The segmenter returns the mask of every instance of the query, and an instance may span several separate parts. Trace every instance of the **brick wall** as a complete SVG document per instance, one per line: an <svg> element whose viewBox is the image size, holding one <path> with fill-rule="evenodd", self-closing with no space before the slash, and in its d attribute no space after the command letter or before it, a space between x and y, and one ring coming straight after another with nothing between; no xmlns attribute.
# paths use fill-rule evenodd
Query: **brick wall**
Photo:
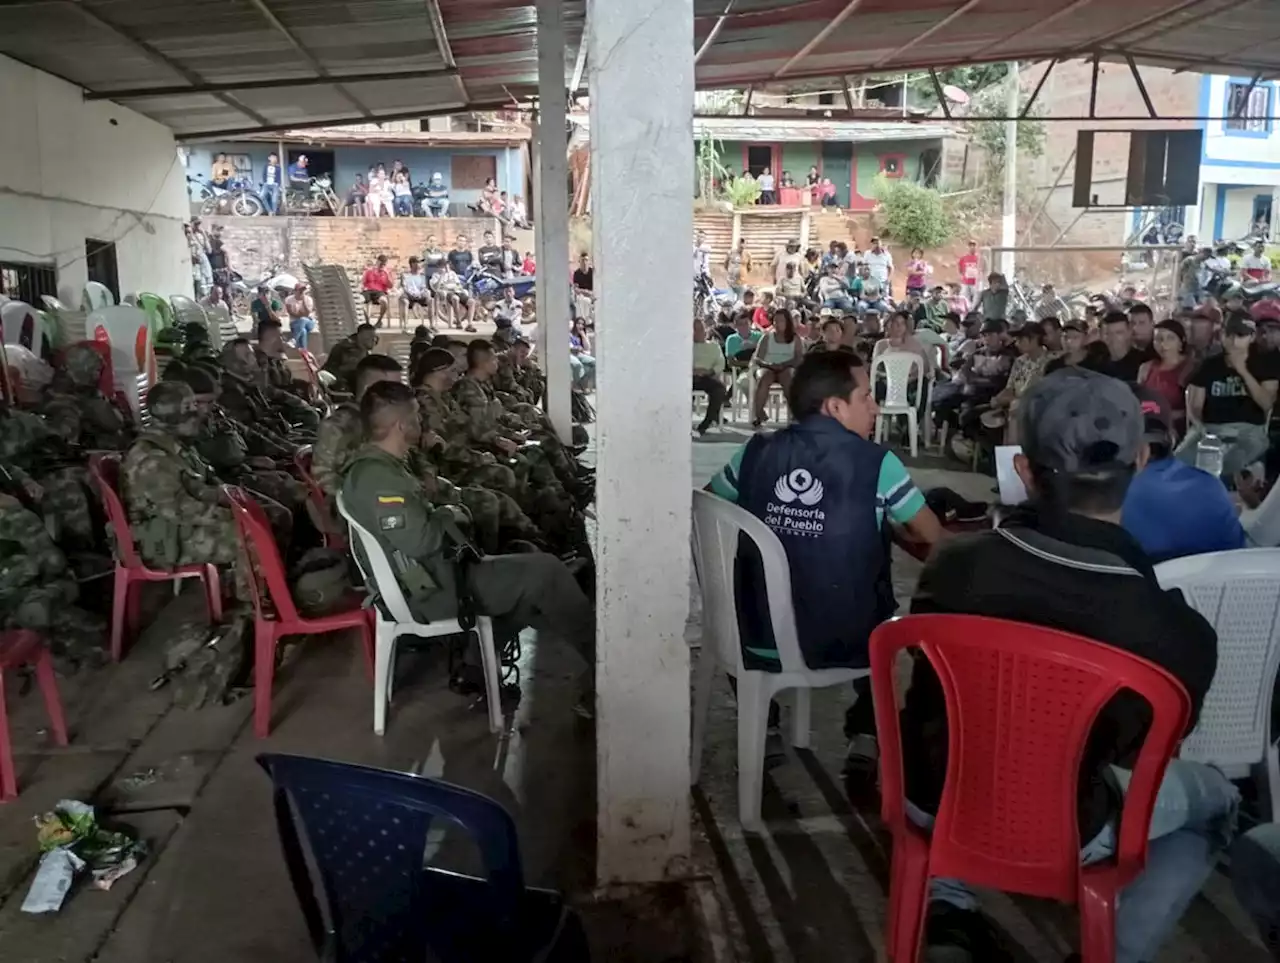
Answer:
<svg viewBox="0 0 1280 963"><path fill-rule="evenodd" d="M231 267L252 282L276 266L301 278L303 263L336 263L345 267L354 285L358 286L361 276L380 253L388 256L388 270L394 275L407 268L409 256L421 256L429 237L434 234L442 248L449 249L459 233L467 235L473 250L479 246L484 230L493 230L500 239L496 218L458 218L262 217L246 218L226 216L204 218L206 226L220 225Z"/></svg>
<svg viewBox="0 0 1280 963"><path fill-rule="evenodd" d="M1080 210L1073 206L1074 151L1079 130L1195 129L1197 123L1161 120L1110 122L1107 116L1143 116L1147 110L1128 66L1104 63L1100 68L1094 121L1045 122L1046 137L1043 155L1032 161L1032 182L1037 188L1032 207L1040 203L1065 165L1060 187L1052 191L1045 213L1049 222L1041 221L1036 232L1039 242L1050 240L1075 219ZM1056 65L1037 99L1037 110L1047 116L1088 116L1092 63L1082 61ZM1166 116L1195 116L1199 107L1200 75L1140 66L1141 77L1157 113ZM1128 162L1128 138L1100 136L1095 138L1093 165L1093 188L1102 203L1123 204ZM1062 241L1067 244L1122 245L1129 231L1130 213L1125 211L1089 211L1080 218ZM1022 70L1019 80L1027 93L1039 82L1045 66L1032 65ZM1049 228L1050 237L1044 238L1044 228Z"/></svg>

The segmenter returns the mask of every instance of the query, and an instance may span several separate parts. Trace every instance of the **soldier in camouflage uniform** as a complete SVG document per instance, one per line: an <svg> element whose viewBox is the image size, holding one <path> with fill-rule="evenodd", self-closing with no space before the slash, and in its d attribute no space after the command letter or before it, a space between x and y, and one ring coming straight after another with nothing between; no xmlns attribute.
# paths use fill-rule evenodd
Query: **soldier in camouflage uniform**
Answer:
<svg viewBox="0 0 1280 963"><path fill-rule="evenodd" d="M104 394L99 384L105 363L98 351L90 343L82 342L70 346L66 349L42 400L40 411L52 428L70 444L93 450L124 451L137 433L132 411L116 397Z"/></svg>
<svg viewBox="0 0 1280 963"><path fill-rule="evenodd" d="M434 504L460 506L466 508L476 541L486 552L497 553L503 546L504 536L535 542L541 542L542 534L510 496L475 486L458 487L438 473L436 466L420 447L409 452L408 468L421 482L426 495ZM342 487L342 476L348 463L364 442L358 402L370 385L382 381L400 381L401 366L392 358L382 355L371 355L362 360L355 373L356 402L341 405L323 422L313 452L312 468L313 478L331 500Z"/></svg>
<svg viewBox="0 0 1280 963"><path fill-rule="evenodd" d="M357 327L355 333L333 345L321 369L333 375L335 379L333 389L345 393L354 393L354 377L356 365L371 352L378 342L377 332L374 326L365 322Z"/></svg>
<svg viewBox="0 0 1280 963"><path fill-rule="evenodd" d="M452 355L445 349L431 349L420 362L415 387L424 432L422 446L442 471L467 483L511 491L521 507L554 544L561 545L572 530L574 519L572 502L546 465L540 465L538 479L533 478L534 468L529 459L521 455L504 455L516 468L499 462L493 453L476 447L471 421L458 405L451 391L456 375Z"/></svg>
<svg viewBox="0 0 1280 963"><path fill-rule="evenodd" d="M179 372L171 367L166 373L166 380L182 380L193 390L202 421L201 432L194 442L195 450L210 466L221 481L244 488L254 494L261 503L269 502L279 506L278 510L294 517L304 507L307 493L305 485L288 471L278 467L275 459L289 459L289 452L262 451L262 441L257 433L243 428L228 416L218 403L220 385L205 368L192 364Z"/></svg>
<svg viewBox="0 0 1280 963"><path fill-rule="evenodd" d="M54 543L40 518L11 495L0 493L0 627L7 629L28 629L40 632L56 658L68 668L86 662L96 665L104 661L105 622L100 617L77 606L78 585L63 553Z"/></svg>
<svg viewBox="0 0 1280 963"><path fill-rule="evenodd" d="M271 319L258 324L258 343L252 350L260 372L261 384L269 401L281 412L290 423L298 426L302 430L314 434L319 424L319 412L304 399L311 389L308 384L294 378L286 359L286 348L280 323Z"/></svg>
<svg viewBox="0 0 1280 963"><path fill-rule="evenodd" d="M192 446L201 431L201 419L193 391L184 382L163 381L152 388L147 399L153 426L140 434L124 458L121 473L121 494L140 555L146 563L162 569L191 564L236 565L239 553L233 514L210 470Z"/></svg>
<svg viewBox="0 0 1280 963"><path fill-rule="evenodd" d="M455 400L468 417L472 440L479 444L496 446L505 453L514 454L516 450L530 436L526 424L520 417L507 410L494 391L491 381L498 365L491 346L485 341L473 341L467 348L468 373L458 380L452 390ZM531 461L531 477L535 483L546 483L547 473L540 470L540 466L548 468L561 487L572 496L579 497L586 491L579 467L552 431L540 427L531 429L538 446L520 448L520 453ZM541 411L532 408L541 418Z"/></svg>
<svg viewBox="0 0 1280 963"><path fill-rule="evenodd" d="M272 448L290 452L286 457L292 457L300 445L314 439L314 433L296 429L284 415L273 406L259 382L261 374L248 339L237 338L227 344L220 353L221 377L220 403L230 417L241 425L262 433Z"/></svg>
<svg viewBox="0 0 1280 963"><path fill-rule="evenodd" d="M52 538L66 549L92 549L96 541L89 500L87 469L80 462L79 456L58 433L37 414L16 409L0 401L0 470L24 490L39 507Z"/></svg>

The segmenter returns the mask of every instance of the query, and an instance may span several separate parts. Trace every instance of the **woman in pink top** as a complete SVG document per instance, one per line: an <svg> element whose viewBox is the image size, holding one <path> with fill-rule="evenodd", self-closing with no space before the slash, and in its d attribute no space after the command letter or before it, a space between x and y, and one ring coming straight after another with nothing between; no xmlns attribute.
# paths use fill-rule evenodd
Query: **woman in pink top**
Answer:
<svg viewBox="0 0 1280 963"><path fill-rule="evenodd" d="M1170 409L1175 429L1180 437L1186 430L1185 391L1193 363L1187 352L1187 339L1185 327L1177 320L1165 320L1155 326L1153 345L1158 359L1143 363L1138 372L1138 383L1162 396L1166 401Z"/></svg>
<svg viewBox="0 0 1280 963"><path fill-rule="evenodd" d="M927 281L927 276L930 272L929 266L924 259L924 251L920 248L913 248L911 252L911 259L906 266L906 291L908 295L915 294L923 297Z"/></svg>

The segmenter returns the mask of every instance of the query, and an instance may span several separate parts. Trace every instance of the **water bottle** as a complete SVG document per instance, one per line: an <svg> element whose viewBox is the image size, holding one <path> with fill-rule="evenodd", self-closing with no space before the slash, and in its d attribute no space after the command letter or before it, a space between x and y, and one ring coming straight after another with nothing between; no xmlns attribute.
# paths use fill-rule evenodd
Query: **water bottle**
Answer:
<svg viewBox="0 0 1280 963"><path fill-rule="evenodd" d="M1216 477L1220 476L1223 470L1225 449L1223 442L1214 434L1205 434L1198 444L1196 452L1196 467L1207 472Z"/></svg>

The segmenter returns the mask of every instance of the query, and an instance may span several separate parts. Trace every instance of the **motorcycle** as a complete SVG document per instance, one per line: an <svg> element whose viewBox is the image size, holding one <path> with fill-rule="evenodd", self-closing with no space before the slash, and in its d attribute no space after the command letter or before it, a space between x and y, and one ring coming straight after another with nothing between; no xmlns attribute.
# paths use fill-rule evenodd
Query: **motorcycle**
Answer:
<svg viewBox="0 0 1280 963"><path fill-rule="evenodd" d="M730 289L714 289L710 275L703 274L694 279L693 303L696 316L708 323L714 323L722 313L730 311L737 302L737 295Z"/></svg>
<svg viewBox="0 0 1280 963"><path fill-rule="evenodd" d="M259 287L265 285L282 299L291 293L299 282L295 276L286 272L278 265L272 265L262 277L256 280L247 281L238 272L230 271L230 286L227 294L237 315L250 314L250 302L255 296Z"/></svg>
<svg viewBox="0 0 1280 963"><path fill-rule="evenodd" d="M200 215L231 214L239 216L254 216L264 213L266 209L264 200L249 180L242 178L236 178L229 181L225 187L220 187L187 174L190 193L200 202Z"/></svg>
<svg viewBox="0 0 1280 963"><path fill-rule="evenodd" d="M1237 277L1220 271L1213 271L1205 291L1221 303L1232 297L1240 297L1247 307L1265 300L1280 299L1280 281L1275 281L1256 284L1247 284Z"/></svg>
<svg viewBox="0 0 1280 963"><path fill-rule="evenodd" d="M285 186L282 208L283 214L310 215L336 215L340 209L340 202L332 187L332 180L328 174L310 178L310 184L304 187L300 182L291 182Z"/></svg>
<svg viewBox="0 0 1280 963"><path fill-rule="evenodd" d="M512 287L516 297L522 299L530 295L535 289L536 277L532 275L517 275L506 279L498 273L484 268L474 267L462 279L465 289L471 294L483 299L501 297L504 287Z"/></svg>
<svg viewBox="0 0 1280 963"><path fill-rule="evenodd" d="M412 189L414 215L435 218L442 218L446 216L449 202L447 191L440 194L433 193L433 189L427 184L417 184Z"/></svg>

